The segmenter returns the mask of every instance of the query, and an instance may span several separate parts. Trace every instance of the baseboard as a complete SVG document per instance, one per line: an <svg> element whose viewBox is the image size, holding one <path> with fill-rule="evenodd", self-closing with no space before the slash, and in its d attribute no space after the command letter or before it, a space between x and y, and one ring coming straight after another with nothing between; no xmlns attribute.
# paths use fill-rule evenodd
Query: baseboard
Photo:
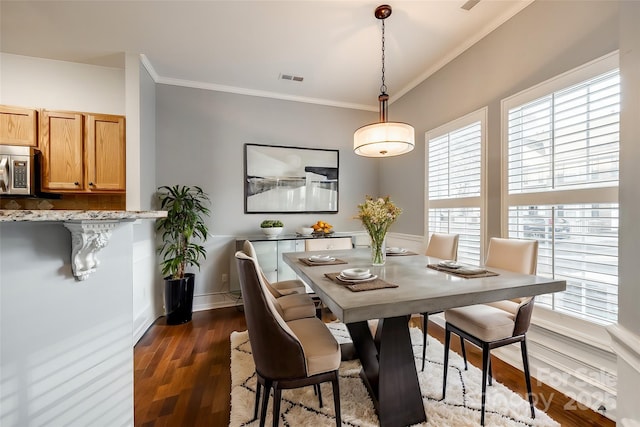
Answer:
<svg viewBox="0 0 640 427"><path fill-rule="evenodd" d="M614 352L636 371L640 374L640 337L636 335L632 332L618 324L615 324L608 327L607 329L612 339L612 345Z"/></svg>
<svg viewBox="0 0 640 427"><path fill-rule="evenodd" d="M151 326L161 315L161 314L154 312L149 304L134 320L133 325L133 345L135 345L141 338Z"/></svg>
<svg viewBox="0 0 640 427"><path fill-rule="evenodd" d="M640 409L638 406L638 384L640 384L640 336L621 325L615 324L607 328L612 340L612 347L618 358L618 371L620 380L617 385L618 405L618 414L621 419L620 424L625 427L640 427Z"/></svg>
<svg viewBox="0 0 640 427"><path fill-rule="evenodd" d="M232 307L242 305L242 300L239 295L226 292L218 292L214 293L201 295L194 295L193 308L193 312L219 308Z"/></svg>

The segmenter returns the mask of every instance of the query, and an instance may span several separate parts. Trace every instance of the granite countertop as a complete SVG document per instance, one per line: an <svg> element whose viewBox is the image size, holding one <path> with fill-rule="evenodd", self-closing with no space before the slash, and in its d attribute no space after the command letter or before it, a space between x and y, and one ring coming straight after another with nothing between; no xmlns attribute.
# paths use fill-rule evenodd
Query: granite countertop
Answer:
<svg viewBox="0 0 640 427"><path fill-rule="evenodd" d="M0 222L51 221L78 221L121 220L152 219L166 217L167 211L123 211L77 210L0 210Z"/></svg>

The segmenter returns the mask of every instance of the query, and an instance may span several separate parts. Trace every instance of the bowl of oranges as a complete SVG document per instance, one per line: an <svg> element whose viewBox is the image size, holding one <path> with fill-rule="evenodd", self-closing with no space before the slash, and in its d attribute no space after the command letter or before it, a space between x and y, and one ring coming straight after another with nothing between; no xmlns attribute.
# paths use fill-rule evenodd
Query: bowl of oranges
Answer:
<svg viewBox="0 0 640 427"><path fill-rule="evenodd" d="M312 236L313 235L317 237L322 237L328 235L333 234L333 226L330 224L326 222L319 220L310 227L314 229L313 230Z"/></svg>

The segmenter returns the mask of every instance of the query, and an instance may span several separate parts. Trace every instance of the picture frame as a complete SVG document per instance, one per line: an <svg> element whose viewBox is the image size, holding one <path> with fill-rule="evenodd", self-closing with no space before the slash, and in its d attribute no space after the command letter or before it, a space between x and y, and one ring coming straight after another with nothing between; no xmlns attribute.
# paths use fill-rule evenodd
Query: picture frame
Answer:
<svg viewBox="0 0 640 427"><path fill-rule="evenodd" d="M339 150L331 149L309 148L245 143L244 148L244 187L245 213L338 213L339 187Z"/></svg>

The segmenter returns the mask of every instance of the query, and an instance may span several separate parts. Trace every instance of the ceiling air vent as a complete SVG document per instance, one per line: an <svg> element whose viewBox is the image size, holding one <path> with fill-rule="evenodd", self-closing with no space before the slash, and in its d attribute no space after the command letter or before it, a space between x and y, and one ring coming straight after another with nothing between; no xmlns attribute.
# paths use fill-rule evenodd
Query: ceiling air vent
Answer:
<svg viewBox="0 0 640 427"><path fill-rule="evenodd" d="M285 80L300 82L302 82L304 78L302 76L298 76L285 74L280 74L280 79Z"/></svg>

